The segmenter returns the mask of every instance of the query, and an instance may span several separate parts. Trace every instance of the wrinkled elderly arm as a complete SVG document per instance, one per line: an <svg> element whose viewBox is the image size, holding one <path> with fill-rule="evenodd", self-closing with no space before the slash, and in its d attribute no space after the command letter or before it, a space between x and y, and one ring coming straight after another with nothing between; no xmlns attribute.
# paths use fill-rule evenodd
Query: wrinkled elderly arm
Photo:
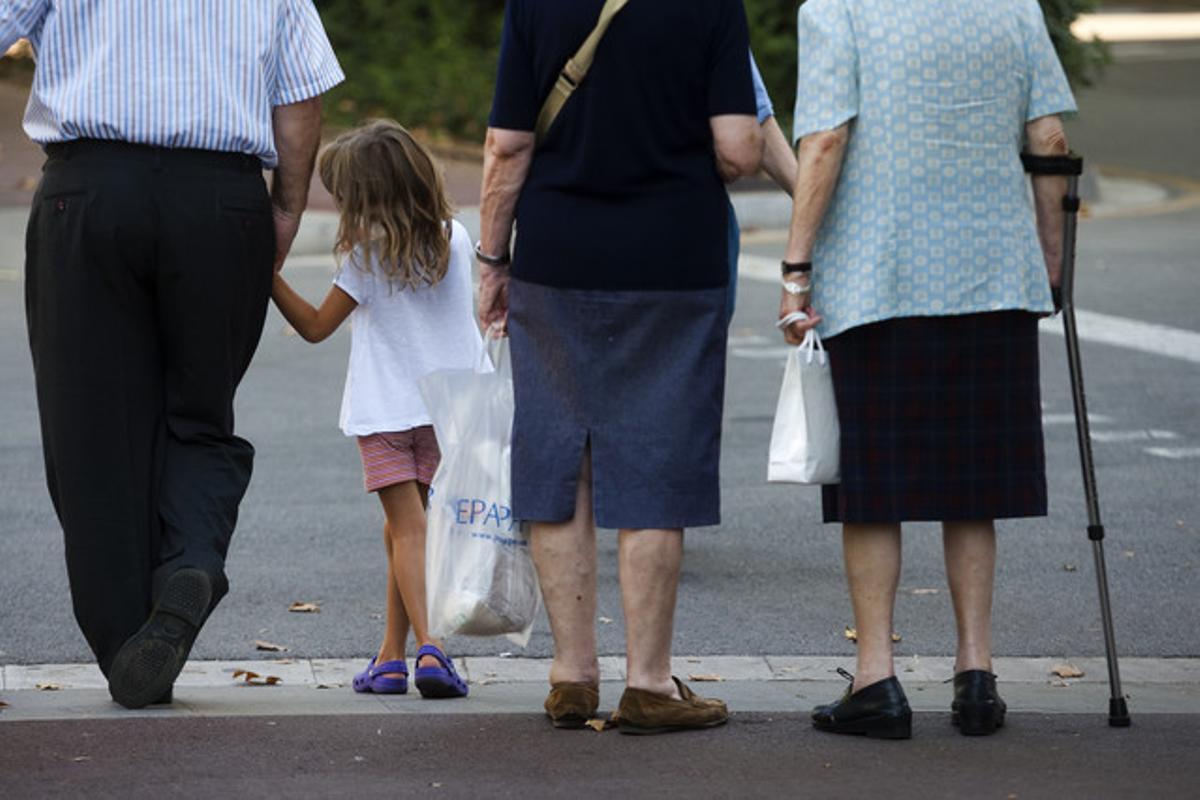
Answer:
<svg viewBox="0 0 1200 800"><path fill-rule="evenodd" d="M481 249L485 254L499 255L508 252L515 220L515 208L532 163L535 146L535 135L531 132L489 128L485 142L483 176L481 195Z"/></svg>
<svg viewBox="0 0 1200 800"><path fill-rule="evenodd" d="M1067 191L1067 178L1060 176L1034 176L1032 180L1038 232L1050 284L1057 288L1061 282L1065 217L1062 201ZM1060 156L1069 154L1069 144L1059 115L1052 115L1033 120L1026 125L1027 148L1031 154L1039 156Z"/></svg>
<svg viewBox="0 0 1200 800"><path fill-rule="evenodd" d="M509 252L515 219L515 209L534 157L535 135L531 132L489 128L485 142L483 181L481 193L481 235L479 247L484 255L500 257ZM506 330L510 273L508 266L495 266L479 263L480 281L478 304L478 318L484 328Z"/></svg>
<svg viewBox="0 0 1200 800"><path fill-rule="evenodd" d="M833 130L814 133L803 138L798 149L798 163L793 200L793 212L785 258L788 262L804 262L811 261L817 235L837 185L850 136L849 121Z"/></svg>
<svg viewBox="0 0 1200 800"><path fill-rule="evenodd" d="M754 115L729 115L711 116L710 122L718 171L725 182L732 182L742 177L747 177L756 173L762 164L763 148L763 133Z"/></svg>

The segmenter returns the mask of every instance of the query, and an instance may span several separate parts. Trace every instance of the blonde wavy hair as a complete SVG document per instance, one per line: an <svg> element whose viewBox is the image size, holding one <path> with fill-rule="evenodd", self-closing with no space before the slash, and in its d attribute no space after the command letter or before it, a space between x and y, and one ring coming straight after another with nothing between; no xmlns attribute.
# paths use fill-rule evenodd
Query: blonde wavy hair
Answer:
<svg viewBox="0 0 1200 800"><path fill-rule="evenodd" d="M321 181L333 197L341 216L334 252L346 258L357 248L374 256L391 284L414 289L438 284L447 273L450 255L449 223L454 213L446 195L441 169L428 150L397 122L382 118L341 134L321 151L318 167ZM372 258L363 258L357 267L370 272Z"/></svg>

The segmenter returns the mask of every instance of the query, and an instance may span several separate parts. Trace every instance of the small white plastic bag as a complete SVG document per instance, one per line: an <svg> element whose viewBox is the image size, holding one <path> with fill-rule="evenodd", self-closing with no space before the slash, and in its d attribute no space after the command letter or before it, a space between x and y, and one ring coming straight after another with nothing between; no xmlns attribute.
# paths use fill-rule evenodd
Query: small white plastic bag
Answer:
<svg viewBox="0 0 1200 800"><path fill-rule="evenodd" d="M807 484L837 484L840 480L840 429L828 356L815 329L810 329L802 343L789 354L777 407L769 450L768 481ZM779 324L781 328L807 316L799 313L786 316Z"/></svg>
<svg viewBox="0 0 1200 800"><path fill-rule="evenodd" d="M426 544L426 588L430 631L435 637L505 635L517 645L526 646L540 604L540 591L530 551L528 529L512 517L510 453L514 406L508 339L491 340L476 370L451 370L431 374L420 380L420 391L433 422L442 457L430 487Z"/></svg>

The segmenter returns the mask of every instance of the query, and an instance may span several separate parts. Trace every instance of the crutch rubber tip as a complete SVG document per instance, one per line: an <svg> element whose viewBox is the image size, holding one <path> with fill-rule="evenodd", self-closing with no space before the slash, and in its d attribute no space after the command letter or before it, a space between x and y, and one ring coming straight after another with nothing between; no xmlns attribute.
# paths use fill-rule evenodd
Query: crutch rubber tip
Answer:
<svg viewBox="0 0 1200 800"><path fill-rule="evenodd" d="M1110 699L1109 724L1112 727L1125 728L1131 726L1131 719L1125 698Z"/></svg>

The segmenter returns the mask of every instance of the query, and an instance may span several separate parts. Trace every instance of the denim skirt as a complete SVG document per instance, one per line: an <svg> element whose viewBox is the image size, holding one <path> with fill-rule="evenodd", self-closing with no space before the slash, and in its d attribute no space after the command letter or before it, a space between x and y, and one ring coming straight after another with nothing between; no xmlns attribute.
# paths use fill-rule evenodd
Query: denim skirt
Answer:
<svg viewBox="0 0 1200 800"><path fill-rule="evenodd" d="M562 289L513 280L509 292L509 319L515 402L512 456L513 514L520 521L561 522L574 518L577 485L584 454L590 447L595 522L601 527L619 529L672 529L719 524L719 467L727 334L727 292L726 288L682 291L605 291Z"/></svg>
<svg viewBox="0 0 1200 800"><path fill-rule="evenodd" d="M895 523L907 521L975 521L1046 515L1047 497L1040 391L1037 315L1022 311L1001 311L953 316L892 319L855 328L824 341L829 352L841 432L841 485L822 487L825 522L862 523Z"/></svg>

